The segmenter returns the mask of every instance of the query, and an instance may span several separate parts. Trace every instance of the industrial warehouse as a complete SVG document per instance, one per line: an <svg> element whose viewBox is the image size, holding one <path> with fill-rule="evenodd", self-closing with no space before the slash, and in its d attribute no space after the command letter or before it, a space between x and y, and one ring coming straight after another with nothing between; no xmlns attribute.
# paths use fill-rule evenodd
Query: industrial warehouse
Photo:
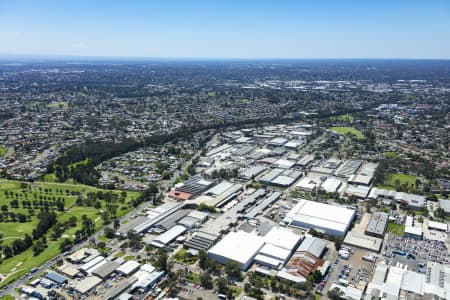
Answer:
<svg viewBox="0 0 450 300"><path fill-rule="evenodd" d="M300 200L288 213L283 221L287 224L304 228L313 228L322 231L327 234L339 236L344 236L347 232L355 215L355 211L350 209L330 205L306 200Z"/></svg>
<svg viewBox="0 0 450 300"><path fill-rule="evenodd" d="M295 124L291 126L272 126L248 136L238 130L220 135L193 163L196 175L188 178L181 176L165 190L160 192L161 204L146 203L145 209L120 222L120 226L113 228L111 237L71 253L66 253L62 264L50 272L24 294L42 294L51 289L76 297L85 297L95 299L139 299L143 295L151 294L155 298L168 296L164 288L170 279L167 271L158 267L157 260L164 252L172 268L186 271L186 283L179 284L181 291L194 288L201 291L198 278L205 274L224 271L233 262L243 272L276 279L291 284L315 284L315 291L322 293L333 288L340 289L350 299L360 299L370 279L365 273L369 273L385 258L395 259L395 263L412 262L416 273L426 271L417 264L427 264L424 256L417 258L413 250L403 251L394 248L411 243L411 239L425 242L432 240L437 249L432 255L442 261L449 261L448 253L442 250L449 230L447 224L424 218L423 222L411 215L403 216L382 211L375 204L370 212L365 211L367 203L393 204L415 210L428 204L422 195L391 191L373 186L373 176L378 164L360 159L321 158L310 154L297 153L313 130L305 124ZM389 227L404 228L402 239L396 240L389 231ZM199 265L200 257L206 257L208 265L217 266L214 270L202 269ZM380 283L370 291L387 290L390 285ZM127 244L130 236L140 241L136 247ZM181 299L192 299L191 292L179 292ZM107 252L98 245L103 243L111 251ZM412 278L413 273L405 273L404 278ZM400 285L400 289L409 290L410 286ZM431 290L412 290L420 294ZM209 299L215 299L218 295L208 294ZM356 270L349 270L349 265L354 265Z"/></svg>

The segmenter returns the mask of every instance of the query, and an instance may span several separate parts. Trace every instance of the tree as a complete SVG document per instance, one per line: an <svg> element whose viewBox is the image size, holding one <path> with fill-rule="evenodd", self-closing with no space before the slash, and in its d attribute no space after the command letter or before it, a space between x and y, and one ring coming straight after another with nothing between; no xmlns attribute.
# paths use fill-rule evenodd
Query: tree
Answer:
<svg viewBox="0 0 450 300"><path fill-rule="evenodd" d="M207 254L204 250L200 250L198 255L199 259L199 265L201 269L206 269L208 266L208 258Z"/></svg>
<svg viewBox="0 0 450 300"><path fill-rule="evenodd" d="M425 198L429 201L433 201L434 202L438 201L438 199L436 195L432 194L429 195Z"/></svg>
<svg viewBox="0 0 450 300"><path fill-rule="evenodd" d="M85 216L84 214L82 217L82 227L81 229L85 236L89 236L95 232L95 225L93 221Z"/></svg>
<svg viewBox="0 0 450 300"><path fill-rule="evenodd" d="M133 230L130 230L127 234L128 243L130 248L137 248L141 246L142 236Z"/></svg>
<svg viewBox="0 0 450 300"><path fill-rule="evenodd" d="M265 299L264 298L264 294L261 289L253 287L250 283L246 283L244 286L244 289L245 293L251 297L255 298L259 300Z"/></svg>
<svg viewBox="0 0 450 300"><path fill-rule="evenodd" d="M207 289L211 289L213 286L212 278L210 273L208 272L203 272L200 277L201 286L202 286Z"/></svg>
<svg viewBox="0 0 450 300"><path fill-rule="evenodd" d="M67 238L64 238L60 244L59 246L59 250L62 252L68 251L72 246L73 243L71 239Z"/></svg>
<svg viewBox="0 0 450 300"><path fill-rule="evenodd" d="M116 237L115 232L115 230L109 227L107 227L104 229L104 233L105 235L108 239L112 239Z"/></svg>
<svg viewBox="0 0 450 300"><path fill-rule="evenodd" d="M108 211L103 211L101 215L102 219L103 219L103 223L106 225L110 223L111 222L110 215Z"/></svg>
<svg viewBox="0 0 450 300"><path fill-rule="evenodd" d="M227 294L228 290L228 284L229 284L227 279L223 277L218 277L215 281L216 286L219 293L223 294Z"/></svg>
<svg viewBox="0 0 450 300"><path fill-rule="evenodd" d="M444 219L446 217L446 213L444 209L442 208L437 208L434 212L434 216L438 218Z"/></svg>
<svg viewBox="0 0 450 300"><path fill-rule="evenodd" d="M322 280L323 276L321 272L317 270L313 273L313 282L316 283L320 283Z"/></svg>
<svg viewBox="0 0 450 300"><path fill-rule="evenodd" d="M120 223L119 219L114 219L113 225L114 229L118 229L120 227Z"/></svg>
<svg viewBox="0 0 450 300"><path fill-rule="evenodd" d="M71 216L69 219L68 224L72 227L76 227L77 223L77 217L75 216Z"/></svg>
<svg viewBox="0 0 450 300"><path fill-rule="evenodd" d="M38 255L45 250L46 246L40 239L33 244L32 248L34 256L36 256Z"/></svg>
<svg viewBox="0 0 450 300"><path fill-rule="evenodd" d="M240 281L242 278L241 270L240 267L239 263L238 263L234 261L230 260L226 263L225 267L225 271L227 275Z"/></svg>
<svg viewBox="0 0 450 300"><path fill-rule="evenodd" d="M168 271L169 267L168 266L168 258L167 253L161 250L156 257L155 266L155 267L159 269L159 270Z"/></svg>
<svg viewBox="0 0 450 300"><path fill-rule="evenodd" d="M345 299L341 296L343 296L343 293L338 289L340 288L334 288L333 290L329 290L327 294L328 298L332 300L342 300Z"/></svg>
<svg viewBox="0 0 450 300"><path fill-rule="evenodd" d="M4 258L9 258L13 256L13 251L11 247L7 245L5 247L4 245L3 251L3 255L6 257Z"/></svg>

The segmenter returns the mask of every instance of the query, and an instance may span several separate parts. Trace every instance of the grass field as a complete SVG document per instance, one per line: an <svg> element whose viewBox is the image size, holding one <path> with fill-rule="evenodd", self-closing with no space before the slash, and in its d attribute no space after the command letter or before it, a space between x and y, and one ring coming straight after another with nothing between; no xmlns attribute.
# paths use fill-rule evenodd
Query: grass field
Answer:
<svg viewBox="0 0 450 300"><path fill-rule="evenodd" d="M244 104L247 104L249 101L250 100L246 98L242 98L241 100L240 98L240 102Z"/></svg>
<svg viewBox="0 0 450 300"><path fill-rule="evenodd" d="M44 176L43 178L45 182L57 182L56 174L54 173L49 173L45 175ZM79 165L85 165L88 163L88 159L85 159L85 160L77 162L70 164L66 167L70 168L68 169L73 168ZM72 178L69 178L63 183L74 184L74 182Z"/></svg>
<svg viewBox="0 0 450 300"><path fill-rule="evenodd" d="M356 136L356 138L360 140L364 139L364 136L361 131L353 127L331 127L331 130L339 134L346 135L346 134L350 134Z"/></svg>
<svg viewBox="0 0 450 300"><path fill-rule="evenodd" d="M344 115L334 116L330 117L330 120L334 121L343 122L353 122L354 118L353 116L346 114Z"/></svg>
<svg viewBox="0 0 450 300"><path fill-rule="evenodd" d="M382 185L377 185L377 189L378 188L389 190L398 190L398 188L405 185L407 186L407 190L406 191L410 192L414 192L416 188L415 184L417 179L417 176L400 173L387 173L384 181Z"/></svg>
<svg viewBox="0 0 450 300"><path fill-rule="evenodd" d="M62 101L60 102L53 102L48 104L48 107L51 108L60 108L67 109L69 106L67 102Z"/></svg>
<svg viewBox="0 0 450 300"><path fill-rule="evenodd" d="M35 213L31 216L28 207L24 207L22 201L27 200L31 202L36 201L50 202L56 199L63 199L65 208L63 212L56 211L56 208L52 207L57 213L57 218L58 222L63 222L68 220L73 216L77 217L77 227L72 227L65 231L62 237L68 237L72 238L76 231L81 228L81 216L85 215L94 221L97 230L104 226L99 210L92 207L76 206L77 197L85 198L89 192L106 192L108 191L89 186L59 183L43 182L28 183L24 185L18 181L4 180L0 180L0 206L6 205L9 212L19 213L27 215L30 221L22 223L18 222L12 222L10 218L0 223L0 231L3 235L2 245L8 245L18 238L23 238L26 233L31 234L38 222L36 215L39 209L32 206ZM27 273L31 269L41 265L59 253L59 246L61 239L52 241L47 233L47 248L36 257L31 248L13 257L4 260L0 265L0 274L9 275L5 280L0 283L0 288ZM132 199L138 197L139 193L128 191L123 203L117 203L117 216L121 216L131 210L129 203ZM11 207L10 202L16 198L19 202L19 207L15 208ZM121 191L110 191L120 197ZM99 200L101 203L103 209L105 206L105 200Z"/></svg>
<svg viewBox="0 0 450 300"><path fill-rule="evenodd" d="M187 280L193 283L200 285L201 283L201 281L200 274L195 273L191 273L186 276L186 278Z"/></svg>
<svg viewBox="0 0 450 300"><path fill-rule="evenodd" d="M87 165L89 161L87 157L85 160L80 161L70 164L67 166L69 169L75 167L79 165Z"/></svg>
<svg viewBox="0 0 450 300"><path fill-rule="evenodd" d="M0 300L14 300L15 298L14 296L10 295L6 295L1 297L0 296Z"/></svg>
<svg viewBox="0 0 450 300"><path fill-rule="evenodd" d="M214 92L208 92L208 97L215 97L216 95L216 93Z"/></svg>
<svg viewBox="0 0 450 300"><path fill-rule="evenodd" d="M182 248L173 256L173 258L176 262L184 264L192 264L196 262L197 261L197 257L189 254L186 249Z"/></svg>
<svg viewBox="0 0 450 300"><path fill-rule="evenodd" d="M56 177L55 173L48 173L50 174L46 174L44 177L44 181L47 182L56 182Z"/></svg>
<svg viewBox="0 0 450 300"><path fill-rule="evenodd" d="M6 147L5 147L1 145L0 146L0 157L2 157L6 155L6 151L7 151Z"/></svg>
<svg viewBox="0 0 450 300"><path fill-rule="evenodd" d="M390 152L385 152L384 155L389 158L396 158L400 156L395 152L392 152L392 151Z"/></svg>
<svg viewBox="0 0 450 300"><path fill-rule="evenodd" d="M414 188L417 177L417 176L400 173L388 173L384 185L393 186L397 186L397 184L401 185L405 184L410 187L413 186Z"/></svg>
<svg viewBox="0 0 450 300"><path fill-rule="evenodd" d="M400 224L392 223L388 223L387 230L387 232L389 232L402 237L404 234L405 226Z"/></svg>

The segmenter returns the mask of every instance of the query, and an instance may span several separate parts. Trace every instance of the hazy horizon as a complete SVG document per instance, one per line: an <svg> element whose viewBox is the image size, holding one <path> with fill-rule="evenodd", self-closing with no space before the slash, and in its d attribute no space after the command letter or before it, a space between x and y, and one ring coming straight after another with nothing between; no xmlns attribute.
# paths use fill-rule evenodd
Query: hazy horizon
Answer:
<svg viewBox="0 0 450 300"><path fill-rule="evenodd" d="M127 3L82 0L74 2L52 1L20 1L0 0L0 55L76 57L134 58L143 59L195 59L209 60L214 59L381 59L450 59L450 2L438 0L428 1L378 1L374 2L336 1L325 0L312 2L288 1L219 1L211 2L202 0L192 1L134 1Z"/></svg>

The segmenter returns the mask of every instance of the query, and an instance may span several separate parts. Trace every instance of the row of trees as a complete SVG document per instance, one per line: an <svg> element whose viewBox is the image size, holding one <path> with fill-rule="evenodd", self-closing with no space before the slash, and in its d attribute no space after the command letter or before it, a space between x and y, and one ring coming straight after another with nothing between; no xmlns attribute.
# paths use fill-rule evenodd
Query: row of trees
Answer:
<svg viewBox="0 0 450 300"><path fill-rule="evenodd" d="M49 207L55 207L60 211L64 211L65 199L63 198L58 197L52 201L47 201L47 199L42 200L21 200L19 203L19 200L15 199L10 201L10 204L11 208L15 208L16 209L20 208L20 204L22 204L22 208L24 209L28 208L29 209L33 207L34 208ZM8 210L6 205L2 205L2 211L6 211Z"/></svg>
<svg viewBox="0 0 450 300"><path fill-rule="evenodd" d="M5 258L9 258L19 254L33 246L33 250L36 255L43 251L46 246L46 239L45 235L52 226L56 224L56 213L43 209L39 213L37 217L38 219L38 223L35 229L33 229L32 235L26 234L24 238L16 239L10 245L6 245L2 247L2 251Z"/></svg>

